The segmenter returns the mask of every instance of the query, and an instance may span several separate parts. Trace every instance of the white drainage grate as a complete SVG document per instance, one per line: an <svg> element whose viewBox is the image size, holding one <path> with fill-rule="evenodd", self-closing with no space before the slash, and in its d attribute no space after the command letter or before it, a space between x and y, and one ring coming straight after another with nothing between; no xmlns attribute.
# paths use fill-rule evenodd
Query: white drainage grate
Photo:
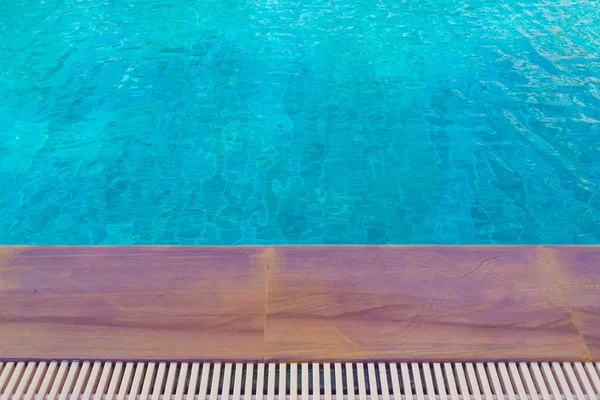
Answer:
<svg viewBox="0 0 600 400"><path fill-rule="evenodd" d="M354 363L268 364L196 363L66 362L14 362L0 363L0 394L2 400L19 399L91 399L95 400L180 399L238 400L275 399L305 400L318 398L325 400L463 399L600 399L600 363Z"/></svg>

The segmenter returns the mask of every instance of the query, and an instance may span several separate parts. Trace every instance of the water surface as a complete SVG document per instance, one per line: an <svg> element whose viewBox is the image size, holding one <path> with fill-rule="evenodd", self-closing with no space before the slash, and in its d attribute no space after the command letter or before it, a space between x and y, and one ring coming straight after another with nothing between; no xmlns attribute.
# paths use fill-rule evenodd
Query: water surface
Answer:
<svg viewBox="0 0 600 400"><path fill-rule="evenodd" d="M598 1L435 0L305 0L301 1L199 0L48 0L44 1L0 0L3 12L0 25L0 244L154 244L407 243L481 244L528 243L600 243L600 5Z"/></svg>

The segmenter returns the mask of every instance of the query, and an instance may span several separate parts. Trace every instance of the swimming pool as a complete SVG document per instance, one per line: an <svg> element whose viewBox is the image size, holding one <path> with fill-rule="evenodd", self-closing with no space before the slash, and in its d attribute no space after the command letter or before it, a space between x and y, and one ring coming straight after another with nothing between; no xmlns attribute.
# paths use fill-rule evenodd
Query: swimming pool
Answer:
<svg viewBox="0 0 600 400"><path fill-rule="evenodd" d="M111 0L0 0L5 12L0 21L0 244L121 244L438 243L450 244L559 243L600 243L600 5L598 1L435 0L294 0L152 0L119 2Z"/></svg>

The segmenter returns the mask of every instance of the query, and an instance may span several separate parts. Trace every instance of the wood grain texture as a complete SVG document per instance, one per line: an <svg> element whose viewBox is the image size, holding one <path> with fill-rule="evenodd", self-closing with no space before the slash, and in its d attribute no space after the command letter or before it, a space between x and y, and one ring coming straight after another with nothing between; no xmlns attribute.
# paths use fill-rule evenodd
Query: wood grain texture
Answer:
<svg viewBox="0 0 600 400"><path fill-rule="evenodd" d="M273 247L270 264L264 356L266 360L431 360L586 360L590 357L546 261L536 247L441 247L361 246L287 247Z"/></svg>
<svg viewBox="0 0 600 400"><path fill-rule="evenodd" d="M574 322L583 336L588 349L595 360L600 360L600 246L545 246L547 258L552 266L562 292L572 313Z"/></svg>
<svg viewBox="0 0 600 400"><path fill-rule="evenodd" d="M264 334L268 248L249 247L5 247L0 250L0 357L26 359L30 358L155 359L261 359Z"/></svg>
<svg viewBox="0 0 600 400"><path fill-rule="evenodd" d="M501 246L326 246L236 247L0 247L0 359L62 359L77 358L137 360L327 360L489 361L494 360L600 360L600 270L599 247Z"/></svg>

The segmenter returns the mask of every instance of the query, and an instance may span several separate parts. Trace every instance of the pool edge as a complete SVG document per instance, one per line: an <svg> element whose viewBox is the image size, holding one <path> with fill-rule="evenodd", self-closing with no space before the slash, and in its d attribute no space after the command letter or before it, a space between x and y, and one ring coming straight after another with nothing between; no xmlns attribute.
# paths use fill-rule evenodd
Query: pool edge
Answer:
<svg viewBox="0 0 600 400"><path fill-rule="evenodd" d="M600 246L449 246L419 245L283 246L0 246L0 359L10 360L71 359L274 361L359 361L364 359L383 361L587 361L600 359L600 275Z"/></svg>

